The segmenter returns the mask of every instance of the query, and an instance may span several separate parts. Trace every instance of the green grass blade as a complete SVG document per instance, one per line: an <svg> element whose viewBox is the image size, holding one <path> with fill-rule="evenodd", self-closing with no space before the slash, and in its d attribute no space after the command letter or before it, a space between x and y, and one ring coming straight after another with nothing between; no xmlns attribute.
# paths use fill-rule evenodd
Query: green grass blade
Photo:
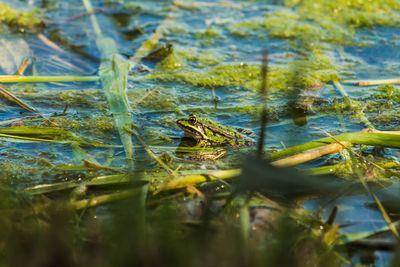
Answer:
<svg viewBox="0 0 400 267"><path fill-rule="evenodd" d="M85 82L98 81L100 78L97 76L30 76L8 75L0 75L0 83L7 83L28 82Z"/></svg>
<svg viewBox="0 0 400 267"><path fill-rule="evenodd" d="M391 133L385 132L386 133L378 132L359 132L355 133L345 133L340 135L334 136L337 140L342 141L348 141L354 145L359 144L375 146L389 147L394 148L400 148L400 134ZM271 160L299 153L304 151L323 146L327 144L337 142L333 139L329 137L295 146L276 152L270 154L265 157L269 160Z"/></svg>
<svg viewBox="0 0 400 267"><path fill-rule="evenodd" d="M390 231L390 229L388 225L387 225L377 229L376 229L369 231L353 233L349 234L345 234L341 240L338 244L345 244L353 242L357 240L359 240L367 238L378 234L383 233ZM392 224L394 227L398 227L400 225L400 221L395 221L397 222L393 222Z"/></svg>
<svg viewBox="0 0 400 267"><path fill-rule="evenodd" d="M33 195L42 194L59 191L71 189L80 185L91 186L109 186L127 183L131 181L126 174L114 174L112 175L100 176L92 178L91 180L80 183L73 181L69 181L50 184L42 184L28 187L24 188L21 192L27 193ZM143 181L143 182L136 184L140 187L148 182Z"/></svg>
<svg viewBox="0 0 400 267"><path fill-rule="evenodd" d="M208 172L203 172L199 174L191 174L187 175L177 176L173 179L153 186L149 188L149 192L153 193L157 193L161 191L165 191L170 190L183 188L189 185L195 185L200 183L213 181L217 181L221 179L228 179L236 177L241 174L241 169L232 169L228 170L223 170Z"/></svg>
<svg viewBox="0 0 400 267"><path fill-rule="evenodd" d="M131 134L125 131L123 127L131 128L130 126L132 122L131 112L126 93L128 74L130 66L129 62L120 55L119 56L117 46L114 40L103 36L99 25L93 13L90 16L92 22L92 26L96 35L96 44L102 55L101 63L99 69L100 80L101 80L106 97L115 121L115 125L119 133L121 141L125 150L126 157L131 163L133 160L133 146ZM88 12L94 11L93 10L90 0L82 0Z"/></svg>
<svg viewBox="0 0 400 267"><path fill-rule="evenodd" d="M115 54L109 59L102 60L99 71L100 76L103 86L104 91L110 107L110 110L114 117L116 127L119 133L122 143L124 147L126 156L128 160L133 160L133 145L131 135L130 133L124 130L124 128L131 128L132 121L131 112L126 93L127 79L129 67L128 61L118 54Z"/></svg>
<svg viewBox="0 0 400 267"><path fill-rule="evenodd" d="M78 144L82 146L97 147L121 147L117 145L111 145L103 144L97 141L86 138L80 137L67 130L62 128L52 127L41 127L21 126L19 127L0 127L0 137L11 138L13 139L33 142L44 142L63 143L67 143Z"/></svg>

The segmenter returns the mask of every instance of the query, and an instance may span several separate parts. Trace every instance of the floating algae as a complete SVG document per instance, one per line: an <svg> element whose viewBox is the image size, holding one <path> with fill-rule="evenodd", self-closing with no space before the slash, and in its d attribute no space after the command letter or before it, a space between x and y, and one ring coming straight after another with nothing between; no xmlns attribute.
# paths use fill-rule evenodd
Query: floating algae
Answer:
<svg viewBox="0 0 400 267"><path fill-rule="evenodd" d="M36 9L32 11L19 11L4 3L0 3L0 31L2 27L1 26L6 25L10 28L21 32L28 31L34 29L34 27L39 27L42 21L41 20L40 10Z"/></svg>

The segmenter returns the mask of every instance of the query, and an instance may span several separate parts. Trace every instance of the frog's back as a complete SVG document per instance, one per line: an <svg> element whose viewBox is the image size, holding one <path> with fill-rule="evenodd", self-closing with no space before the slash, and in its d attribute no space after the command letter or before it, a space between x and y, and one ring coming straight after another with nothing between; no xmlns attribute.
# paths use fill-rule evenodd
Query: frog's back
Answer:
<svg viewBox="0 0 400 267"><path fill-rule="evenodd" d="M234 128L240 133L250 137L257 137L257 135L256 134L249 130L238 127Z"/></svg>

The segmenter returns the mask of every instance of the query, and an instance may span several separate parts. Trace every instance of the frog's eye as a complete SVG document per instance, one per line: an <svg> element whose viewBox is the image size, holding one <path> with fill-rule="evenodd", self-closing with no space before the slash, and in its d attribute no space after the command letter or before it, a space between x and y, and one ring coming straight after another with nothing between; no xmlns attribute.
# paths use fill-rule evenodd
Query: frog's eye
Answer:
<svg viewBox="0 0 400 267"><path fill-rule="evenodd" d="M191 116L189 119L189 123L193 125L195 125L197 122L197 117L195 116Z"/></svg>

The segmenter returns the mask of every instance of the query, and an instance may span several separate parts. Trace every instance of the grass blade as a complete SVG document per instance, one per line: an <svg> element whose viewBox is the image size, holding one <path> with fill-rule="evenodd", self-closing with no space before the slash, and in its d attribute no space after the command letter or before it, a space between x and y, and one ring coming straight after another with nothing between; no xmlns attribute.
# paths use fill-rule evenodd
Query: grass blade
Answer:
<svg viewBox="0 0 400 267"><path fill-rule="evenodd" d="M92 22L92 26L96 35L96 43L98 48L102 54L102 58L99 69L100 80L101 80L106 97L115 121L115 125L119 133L121 141L124 147L127 160L132 163L133 161L133 146L131 134L125 131L124 128L131 125L132 121L131 112L126 93L128 74L130 66L129 62L118 53L117 45L113 39L109 38L103 37L100 27L95 17L92 13L90 16ZM92 12L93 8L89 0L83 0L83 3L87 10L87 12Z"/></svg>
<svg viewBox="0 0 400 267"><path fill-rule="evenodd" d="M11 93L7 90L1 87L0 88L0 94L9 101L16 104L17 105L28 111L33 113L37 113L37 110L24 102Z"/></svg>
<svg viewBox="0 0 400 267"><path fill-rule="evenodd" d="M31 76L9 75L0 75L0 83L7 83L28 82L85 82L98 81L100 78L97 76Z"/></svg>
<svg viewBox="0 0 400 267"><path fill-rule="evenodd" d="M392 132L387 131L383 132L367 132L345 133L333 137L338 140L342 142L346 141L352 143L353 145L362 144L366 145L387 147L396 148L400 148L400 136L399 132ZM333 139L329 137L309 142L269 154L266 158L270 160L292 155L312 149L337 142Z"/></svg>

